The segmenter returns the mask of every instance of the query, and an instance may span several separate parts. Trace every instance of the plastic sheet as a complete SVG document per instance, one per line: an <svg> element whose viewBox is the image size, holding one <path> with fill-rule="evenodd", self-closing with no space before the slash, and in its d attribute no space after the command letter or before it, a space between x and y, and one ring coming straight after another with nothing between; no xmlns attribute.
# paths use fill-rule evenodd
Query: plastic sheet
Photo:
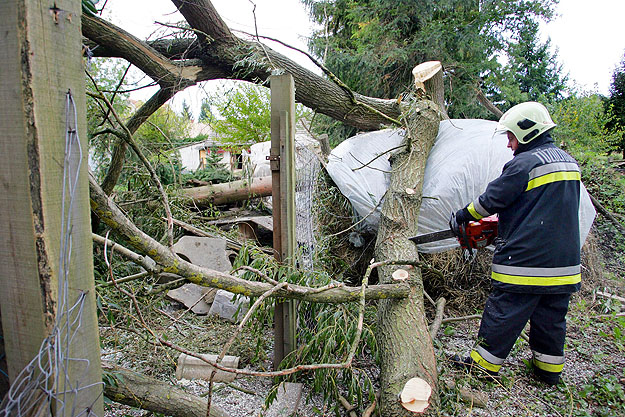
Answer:
<svg viewBox="0 0 625 417"><path fill-rule="evenodd" d="M511 150L507 148L507 139L504 133L494 134L496 122L481 120L464 119L441 121L439 132L426 164L423 189L423 198L418 220L418 235L447 229L450 214L463 207L484 192L488 183L500 175L504 165L513 157ZM349 199L358 215L363 218L367 228L375 231L379 222L381 202L390 182L390 167L389 158L394 152L398 152L405 133L399 129L388 129L358 135L346 140L332 151L327 168L328 172L343 194ZM580 201L580 236L582 245L589 232L596 213L585 188L583 186ZM458 246L456 239L449 239L418 246L419 251L427 253L441 252Z"/></svg>

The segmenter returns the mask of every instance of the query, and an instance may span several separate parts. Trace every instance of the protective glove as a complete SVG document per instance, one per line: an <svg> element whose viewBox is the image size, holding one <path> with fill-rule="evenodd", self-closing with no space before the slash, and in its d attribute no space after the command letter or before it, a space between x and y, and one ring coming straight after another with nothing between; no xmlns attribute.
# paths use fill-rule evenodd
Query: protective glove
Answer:
<svg viewBox="0 0 625 417"><path fill-rule="evenodd" d="M461 233L461 226L466 226L469 221L473 220L467 210L464 208L460 210L459 209L456 213L452 213L449 221L449 225L451 230L456 237L460 237Z"/></svg>

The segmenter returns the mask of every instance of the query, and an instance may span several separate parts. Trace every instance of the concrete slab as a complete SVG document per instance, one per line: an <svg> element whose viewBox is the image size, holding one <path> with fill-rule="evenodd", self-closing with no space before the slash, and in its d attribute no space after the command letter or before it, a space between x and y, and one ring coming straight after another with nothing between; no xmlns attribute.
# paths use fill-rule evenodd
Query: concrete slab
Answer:
<svg viewBox="0 0 625 417"><path fill-rule="evenodd" d="M279 386L277 396L275 400L271 404L264 416L267 417L286 417L295 416L297 412L301 399L302 391L303 387L301 383L283 382Z"/></svg>
<svg viewBox="0 0 625 417"><path fill-rule="evenodd" d="M205 287L190 283L189 283L167 292L167 297L184 305L185 307L190 308L193 313L200 315L205 315L209 313L211 305L217 291L216 289Z"/></svg>
<svg viewBox="0 0 625 417"><path fill-rule="evenodd" d="M173 247L174 252L184 259L196 265L223 272L229 273L232 267L226 251L226 241L222 239L216 238L189 236L183 236ZM216 291L217 290L189 283L177 289L171 290L167 293L168 298L181 303L192 310L195 314L202 315L208 314L210 310L210 305L213 301ZM203 297L202 301L197 301Z"/></svg>
<svg viewBox="0 0 625 417"><path fill-rule="evenodd" d="M236 301L232 301L234 294L230 292L219 289L216 293L212 304L208 313L210 315L217 315L222 318L234 323L235 322L241 321L249 309L250 301L248 297L239 297ZM240 310L235 321L234 315L240 306Z"/></svg>
<svg viewBox="0 0 625 417"><path fill-rule="evenodd" d="M227 273L231 270L232 267L226 252L226 242L224 239L204 237L188 236L183 236L173 247L174 252L178 254L183 258L196 265Z"/></svg>
<svg viewBox="0 0 625 417"><path fill-rule="evenodd" d="M176 379L198 379L209 380L212 372L215 368L209 364L198 358L182 353L179 357L176 372ZM218 370L213 378L213 382L232 382L236 377L235 373ZM239 357L233 356L225 355L219 365L230 368L238 368L239 361ZM203 354L202 357L212 362L216 362L218 355L212 354Z"/></svg>

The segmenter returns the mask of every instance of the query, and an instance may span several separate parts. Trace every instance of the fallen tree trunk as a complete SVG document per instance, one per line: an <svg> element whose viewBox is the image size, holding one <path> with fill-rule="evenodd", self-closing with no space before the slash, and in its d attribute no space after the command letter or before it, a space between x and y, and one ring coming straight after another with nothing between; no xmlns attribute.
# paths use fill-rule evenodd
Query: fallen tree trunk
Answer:
<svg viewBox="0 0 625 417"><path fill-rule="evenodd" d="M412 412L403 408L398 398L407 381L415 377L425 380L433 391L429 404L438 405L436 360L432 342L425 316L423 283L420 268L402 267L409 272L410 295L406 298L395 300L381 300L378 309L377 336L380 354L380 414L385 417L412 416ZM403 150L391 158L391 174L389 187L382 207L375 251L375 260L380 261L392 259L418 259L417 247L408 238L417 234L417 220L421 203L424 172L428 155L438 133L439 124L443 114L436 104L428 99L411 104L404 115L407 132ZM393 282L392 274L399 266L384 266L378 271L380 284ZM440 97L439 92L427 91L429 97Z"/></svg>
<svg viewBox="0 0 625 417"><path fill-rule="evenodd" d="M170 384L126 369L103 365L105 372L104 381L105 379L104 395L115 402L174 417L207 417L207 399L201 398L191 394ZM228 414L215 404L211 404L209 417L228 417Z"/></svg>
<svg viewBox="0 0 625 417"><path fill-rule="evenodd" d="M400 300L381 300L378 310L377 339L381 353L381 364L380 383L381 389L380 412L384 417L412 415L409 411L402 408L397 398L407 380L413 377L420 377L429 383L434 393L431 401L436 402L437 371L434 351L425 317L422 275L418 268L406 268L410 273L410 296ZM415 105L414 113L408 123L407 150L396 156L392 160L391 182L382 208L374 258L380 261L388 259L418 259L417 248L408 238L417 234L417 221L421 198L421 191L426 160L437 133L440 120L436 105L428 101L422 101ZM380 283L393 283L392 274L398 267L386 266L379 271Z"/></svg>
<svg viewBox="0 0 625 417"><path fill-rule="evenodd" d="M199 207L204 207L211 204L218 205L232 203L238 201L243 201L252 198L270 196L272 192L272 187L271 176L264 177L252 178L252 180L240 180L227 183L208 185L184 189L182 191L183 196L193 201L193 204Z"/></svg>
<svg viewBox="0 0 625 417"><path fill-rule="evenodd" d="M186 39L186 49L181 53L182 46L172 48L154 43L154 47L100 17L83 15L82 20L83 35L94 43L97 56L123 58L136 66L160 85L161 89L141 109L129 122L128 129L133 132L159 107L176 93L191 85L208 80L230 78L263 84L275 69L279 69L283 72L293 75L296 88L295 97L297 101L319 112L362 130L374 130L388 124L400 115L399 105L395 99L381 99L360 95L310 71L284 56L261 44L240 39L232 34L209 0L172 0L197 35L197 39ZM118 141L103 186L107 194L111 192L121 173L127 147L123 141ZM185 40L175 40L173 45L182 44Z"/></svg>

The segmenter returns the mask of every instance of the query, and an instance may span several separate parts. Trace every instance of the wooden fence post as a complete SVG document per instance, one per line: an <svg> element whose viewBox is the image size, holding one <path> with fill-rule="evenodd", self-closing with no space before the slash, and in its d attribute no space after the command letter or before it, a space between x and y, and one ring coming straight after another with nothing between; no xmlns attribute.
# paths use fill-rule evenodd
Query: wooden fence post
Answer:
<svg viewBox="0 0 625 417"><path fill-rule="evenodd" d="M295 133L295 115L294 84L293 77L289 74L271 76L271 140L270 163L272 171L272 191L274 235L274 247L276 260L293 264L296 244L295 223L295 149L294 145ZM287 354L296 348L296 301L277 301L275 306L274 319L274 354L273 363L275 370Z"/></svg>
<svg viewBox="0 0 625 417"><path fill-rule="evenodd" d="M81 0L2 0L0 4L0 56L3 70L0 79L0 228L0 299L2 326L10 379L13 383L21 370L37 355L44 339L51 334L58 336L58 343L47 344L55 349L63 349L64 360L41 374L47 376L46 382L54 381L55 401L46 404L44 395L42 406L52 405L54 415L68 416L89 410L98 415L103 415L99 340L95 299L87 170L88 153L86 129L84 75L81 28ZM75 142L70 158L74 170L80 165L78 181L72 192L63 184L67 131L74 137L76 132L81 139L81 148ZM71 328L55 333L57 320L68 306L72 306L78 300L83 300L65 323ZM72 218L71 244L63 239L63 218ZM65 290L59 290L59 272L67 260L68 282ZM66 108L70 91L75 103ZM62 254L71 247L71 259ZM74 205L69 205L70 194L75 195ZM71 342L64 338L73 334ZM64 409L61 404L74 405Z"/></svg>

